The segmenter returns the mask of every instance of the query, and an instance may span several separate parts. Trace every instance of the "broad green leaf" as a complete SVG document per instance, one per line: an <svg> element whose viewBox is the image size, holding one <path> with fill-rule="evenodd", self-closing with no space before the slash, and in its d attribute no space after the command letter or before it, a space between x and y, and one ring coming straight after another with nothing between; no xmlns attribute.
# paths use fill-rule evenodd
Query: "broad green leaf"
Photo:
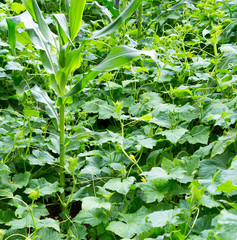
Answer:
<svg viewBox="0 0 237 240"><path fill-rule="evenodd" d="M11 227L13 229L24 229L29 227L33 227L34 229L34 224L32 218L31 211L30 213L30 208L32 208L32 211L36 225L38 229L45 227L53 228L58 231L59 231L59 222L53 219L48 218L40 219L43 217L47 216L49 213L46 208L44 204L40 204L36 205L28 206L25 205L20 202L20 204L16 205L17 207L15 214L17 218L16 218L6 224Z"/></svg>
<svg viewBox="0 0 237 240"><path fill-rule="evenodd" d="M69 232L70 236L74 238L74 239L83 240L81 239L85 240L86 238L87 233L87 229L84 225L80 225L77 223L75 223L70 227Z"/></svg>
<svg viewBox="0 0 237 240"><path fill-rule="evenodd" d="M193 154L199 157L201 159L210 154L212 147L213 149L214 142L213 142L208 145L204 147L201 147Z"/></svg>
<svg viewBox="0 0 237 240"><path fill-rule="evenodd" d="M149 109L154 108L156 108L158 104L163 104L164 102L164 101L160 95L161 94L159 94L155 92L146 92L140 96L140 99L142 102L146 102L147 106L148 104ZM152 59L155 60L155 59L156 58ZM129 81L128 79L127 81Z"/></svg>
<svg viewBox="0 0 237 240"><path fill-rule="evenodd" d="M58 221L51 218L43 218L45 219L40 219L38 223L36 223L39 229L40 228L52 228L59 232L60 232L59 223Z"/></svg>
<svg viewBox="0 0 237 240"><path fill-rule="evenodd" d="M42 196L51 195L57 193L55 192L60 192L63 190L58 186L59 184L58 182L52 183L47 182L44 178L39 178L41 179L32 179L29 184L29 188L27 188L24 192L27 194L29 194L31 190L37 190L39 191L39 195Z"/></svg>
<svg viewBox="0 0 237 240"><path fill-rule="evenodd" d="M13 196L13 195L12 191L8 188L1 188L0 191L0 196L3 197L7 197L12 198Z"/></svg>
<svg viewBox="0 0 237 240"><path fill-rule="evenodd" d="M218 215L216 224L215 239L220 240L235 240L237 237L237 233L236 229L237 225L237 209L234 209L226 210L225 209L221 211L220 215Z"/></svg>
<svg viewBox="0 0 237 240"><path fill-rule="evenodd" d="M21 219L15 219L6 224L9 225L10 225L12 229L25 229L30 227L34 228L34 224L32 220L32 218L28 212L28 215L25 217ZM51 218L47 218L43 219L35 218L35 222L38 229L43 228L53 228L57 231L60 231L59 226L59 222ZM38 238L41 239L43 238Z"/></svg>
<svg viewBox="0 0 237 240"><path fill-rule="evenodd" d="M78 215L73 219L73 223L74 222L81 224L89 224L93 227L100 224L101 223L107 224L108 222L106 215L106 212L99 208L93 208L95 209L88 210L84 210L80 211Z"/></svg>
<svg viewBox="0 0 237 240"><path fill-rule="evenodd" d="M112 33L117 30L126 19L130 17L137 8L142 2L142 0L132 0L125 10L117 17L115 21L114 21L110 24L102 29L98 31L96 31L92 34L91 38L98 38L104 36L105 36Z"/></svg>
<svg viewBox="0 0 237 240"><path fill-rule="evenodd" d="M28 159L31 165L37 165L44 166L46 163L51 164L55 164L55 161L53 157L47 152L37 150L33 150L32 152L32 156L31 154Z"/></svg>
<svg viewBox="0 0 237 240"><path fill-rule="evenodd" d="M9 167L5 164L1 162L0 163L0 177L2 177L2 174L6 172L10 172L10 171Z"/></svg>
<svg viewBox="0 0 237 240"><path fill-rule="evenodd" d="M15 212L15 215L20 218L27 217L25 216L30 216L30 211L29 213L30 207L32 207L34 217L39 218L47 216L49 214L48 210L47 210L45 205L40 203L36 205L36 204L32 205L34 206L27 206L21 202L20 203L18 199L15 199L13 202L14 204L17 208ZM17 196L20 200L22 198L18 196ZM17 202L20 204L16 204Z"/></svg>
<svg viewBox="0 0 237 240"><path fill-rule="evenodd" d="M99 137L103 135L104 133L99 132L95 132L90 130L86 128L81 128L77 129L76 133L69 137L68 138L68 139L77 141L85 139L90 137L94 137L98 136ZM87 154L86 152L85 154Z"/></svg>
<svg viewBox="0 0 237 240"><path fill-rule="evenodd" d="M117 133L115 133L111 131L108 130L103 136L104 137L100 138L97 142L96 140L96 143L101 144L105 143L110 141L114 143L118 142L118 143L122 144L124 139L123 140L122 136Z"/></svg>
<svg viewBox="0 0 237 240"><path fill-rule="evenodd" d="M236 195L237 193L237 191L233 189L237 184L236 174L237 172L236 170L219 170L213 177L213 178L208 181L209 180L203 180L203 185L206 185L206 189L210 194L215 195L219 195L222 193L216 189L220 186L219 188L222 190L224 190L223 187L227 187L227 189L225 189L229 191L224 191L227 196L228 195L231 195L229 196ZM228 192L231 190L231 193Z"/></svg>
<svg viewBox="0 0 237 240"><path fill-rule="evenodd" d="M116 115L114 106L108 105L106 101L100 99L96 99L96 98L91 101L86 102L82 107L85 111L85 112L90 113L99 113L99 119L108 119L112 117L117 117L117 113Z"/></svg>
<svg viewBox="0 0 237 240"><path fill-rule="evenodd" d="M21 188L27 186L28 183L31 176L32 175L28 172L23 173L15 174L13 178L12 177L12 181L15 187L16 186L17 188Z"/></svg>
<svg viewBox="0 0 237 240"><path fill-rule="evenodd" d="M161 166L164 169L169 173L170 177L172 177L178 180L179 182L184 183L191 182L193 179L195 172L199 166L200 165L200 161L198 157L196 156L192 156L190 157L184 157L180 159L175 159L172 161L166 158L163 158Z"/></svg>
<svg viewBox="0 0 237 240"><path fill-rule="evenodd" d="M222 136L218 138L218 139L214 145L213 149L212 150L211 157L213 157L219 154L223 153L228 146L236 141L236 137L237 131L234 129L229 131Z"/></svg>
<svg viewBox="0 0 237 240"><path fill-rule="evenodd" d="M87 211L95 208L103 208L109 210L110 210L111 206L111 203L108 202L103 199L96 197L86 197L82 199L82 210L83 210Z"/></svg>
<svg viewBox="0 0 237 240"><path fill-rule="evenodd" d="M142 145L143 146L146 148L151 149L156 146L157 140L151 138L147 138L145 139L141 139L137 140L137 144L138 143L135 147L139 150L140 150Z"/></svg>
<svg viewBox="0 0 237 240"><path fill-rule="evenodd" d="M162 131L158 133L159 135L166 136L166 137L171 143L176 144L178 141L188 130L183 128L177 128L179 129L168 130Z"/></svg>
<svg viewBox="0 0 237 240"><path fill-rule="evenodd" d="M69 20L70 26L70 32L71 40L73 41L80 29L82 20L83 13L86 2L86 0L80 0L80 2L77 1L79 0L70 0Z"/></svg>
<svg viewBox="0 0 237 240"><path fill-rule="evenodd" d="M220 201L213 200L215 199L211 196L213 195L208 194L204 194L202 198L202 206L204 206L208 208L214 208L219 207L222 205L218 202Z"/></svg>
<svg viewBox="0 0 237 240"><path fill-rule="evenodd" d="M61 231L56 232L55 230L45 227L43 228L41 228L37 233L36 237L33 239L38 240L50 239L59 240L63 240L64 238L64 236L58 232L60 232Z"/></svg>
<svg viewBox="0 0 237 240"><path fill-rule="evenodd" d="M237 186L235 186L233 185L231 180L229 180L217 186L217 191L227 192L230 193L234 191L235 190L237 190Z"/></svg>
<svg viewBox="0 0 237 240"><path fill-rule="evenodd" d="M182 213L182 210L180 209L169 209L171 210L157 211L152 213L148 215L148 219L151 223L153 227L163 227L167 225L168 224L177 224L178 222L178 215Z"/></svg>
<svg viewBox="0 0 237 240"><path fill-rule="evenodd" d="M114 232L114 233L123 238L131 238L135 235L137 235L150 229L151 225L145 221L146 217L149 213L149 210L144 207L141 208L137 211L135 213L125 214L120 213L119 220L120 221L113 221L108 225L107 230Z"/></svg>
<svg viewBox="0 0 237 240"><path fill-rule="evenodd" d="M14 211L13 213L12 209L7 209L9 210L1 211L0 214L0 224L4 224L12 220L15 216Z"/></svg>
<svg viewBox="0 0 237 240"><path fill-rule="evenodd" d="M20 63L16 62L8 62L5 67L6 70L13 70L22 71L24 68Z"/></svg>
<svg viewBox="0 0 237 240"><path fill-rule="evenodd" d="M216 155L216 156L210 159L208 158L203 159L200 163L199 176L199 178L204 179L210 179L214 175L217 170L226 170L228 167L228 163L229 159L231 159L233 155L229 152L224 152L224 153L220 155Z"/></svg>
<svg viewBox="0 0 237 240"><path fill-rule="evenodd" d="M50 118L56 119L57 126L59 126L59 119L57 111L55 105L54 101L51 100L45 91L41 91L41 90L36 84L31 90L31 92L33 95L36 101L43 103L46 105L46 110Z"/></svg>
<svg viewBox="0 0 237 240"><path fill-rule="evenodd" d="M151 180L147 182L139 183L137 185L142 191L145 195L146 197L146 201L147 203L151 203L157 200L159 202L161 202L163 200L164 196L168 191L169 188L166 180L161 178L162 179L157 179Z"/></svg>
<svg viewBox="0 0 237 240"><path fill-rule="evenodd" d="M134 183L135 179L135 178L131 176L125 179L117 178L110 179L103 187L110 190L114 191L118 191L116 192L126 195L128 193L130 186Z"/></svg>
<svg viewBox="0 0 237 240"><path fill-rule="evenodd" d="M39 116L40 112L38 111L28 109L24 109L24 116L30 117L34 117L39 118Z"/></svg>
<svg viewBox="0 0 237 240"><path fill-rule="evenodd" d="M22 4L21 4L14 2L11 6L11 10L15 12L17 13L15 14L20 14L21 12L26 10L25 6Z"/></svg>
<svg viewBox="0 0 237 240"><path fill-rule="evenodd" d="M230 169L237 170L237 156L235 156L232 161L231 164Z"/></svg>
<svg viewBox="0 0 237 240"><path fill-rule="evenodd" d="M154 167L148 172L144 172L139 175L141 175L146 177L147 181L149 181L157 179L163 179L167 180L170 179L170 178L165 170L159 167Z"/></svg>
<svg viewBox="0 0 237 240"><path fill-rule="evenodd" d="M208 143L208 139L210 134L210 127L207 127L202 125L198 125L191 129L193 130L189 131L191 132L186 134L180 139L180 143L185 143L183 142L187 141L191 144L201 143L202 144L206 144Z"/></svg>

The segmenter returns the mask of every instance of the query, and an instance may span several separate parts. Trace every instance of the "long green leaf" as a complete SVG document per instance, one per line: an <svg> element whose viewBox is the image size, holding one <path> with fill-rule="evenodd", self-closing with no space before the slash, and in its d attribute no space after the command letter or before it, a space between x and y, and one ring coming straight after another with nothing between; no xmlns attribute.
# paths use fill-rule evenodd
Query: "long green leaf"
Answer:
<svg viewBox="0 0 237 240"><path fill-rule="evenodd" d="M51 46L50 44L40 30L38 25L34 22L30 14L27 11L22 14L17 16L8 18L8 21L10 21L16 24L23 22L31 40L35 47L37 49L41 50L42 62L46 70L51 74L56 74L56 70L54 64L51 53ZM12 34L10 35L11 39L10 41L14 42L12 44L13 48L16 40Z"/></svg>
<svg viewBox="0 0 237 240"><path fill-rule="evenodd" d="M113 49L108 55L103 62L102 62L97 66L91 70L88 74L79 81L64 97L73 95L78 92L82 90L90 80L93 80L101 71L110 70L121 66L128 63L130 61L135 57L139 56L143 54L144 55L150 56L156 63L157 61L157 53L154 51L149 51L139 50L125 46L118 46Z"/></svg>
<svg viewBox="0 0 237 240"><path fill-rule="evenodd" d="M36 101L40 102L46 105L46 110L50 118L55 119L56 119L57 127L59 126L59 120L57 111L55 106L55 102L50 99L48 95L45 91L41 91L41 90L36 84L31 90L31 92L33 95Z"/></svg>
<svg viewBox="0 0 237 240"><path fill-rule="evenodd" d="M65 58L65 66L58 71L56 75L56 79L61 90L60 96L65 94L64 92L66 84L69 74L73 73L76 69L80 67L81 62L81 58L80 49L77 49L66 53Z"/></svg>
<svg viewBox="0 0 237 240"><path fill-rule="evenodd" d="M68 93L63 96L64 97L72 96L73 95L80 91L86 86L88 82L96 78L97 76L100 72L101 71L91 71L83 77Z"/></svg>
<svg viewBox="0 0 237 240"><path fill-rule="evenodd" d="M71 0L70 3L69 19L70 21L70 32L71 40L73 41L80 29L81 25L84 8L85 8L86 0L79 0L81 1L75 0Z"/></svg>
<svg viewBox="0 0 237 240"><path fill-rule="evenodd" d="M73 44L70 37L70 33L68 27L66 18L64 14L54 14L53 17L54 17L58 32L61 42L61 46L65 45L69 40L73 46Z"/></svg>
<svg viewBox="0 0 237 240"><path fill-rule="evenodd" d="M18 24L14 23L15 22L8 20L10 19L6 19L8 27L8 32L9 42L13 56L15 54L16 40L16 28Z"/></svg>
<svg viewBox="0 0 237 240"><path fill-rule="evenodd" d="M23 3L27 10L36 22L36 19L37 21L35 14L33 4L31 0L22 0Z"/></svg>
<svg viewBox="0 0 237 240"><path fill-rule="evenodd" d="M139 50L125 46L118 46L111 50L111 51L108 55L104 60L104 61L94 68L91 70L98 71L103 71L113 69L121 66L128 63L130 61L135 57L140 56L141 54L149 56L155 61L157 61L157 54L155 51L151 51Z"/></svg>
<svg viewBox="0 0 237 240"><path fill-rule="evenodd" d="M37 0L23 0L23 2L26 8L29 12L33 18L36 18L39 28L43 36L45 36L46 40L50 42L54 47L57 47L56 41L56 37L51 31L45 21L43 17L39 7L36 1ZM32 9L33 7L33 11Z"/></svg>
<svg viewBox="0 0 237 240"><path fill-rule="evenodd" d="M92 34L91 38L98 38L112 33L117 30L126 19L130 17L137 8L142 2L144 0L133 0L123 12L110 24L102 29L98 31L96 31Z"/></svg>

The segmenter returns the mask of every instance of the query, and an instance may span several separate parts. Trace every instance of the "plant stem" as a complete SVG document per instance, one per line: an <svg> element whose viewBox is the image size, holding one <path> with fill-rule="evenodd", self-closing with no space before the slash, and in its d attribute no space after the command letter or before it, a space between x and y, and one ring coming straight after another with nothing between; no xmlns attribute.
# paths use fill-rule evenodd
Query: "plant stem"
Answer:
<svg viewBox="0 0 237 240"><path fill-rule="evenodd" d="M185 226L184 235L188 234L187 233L188 228L190 223L192 214L193 212L192 206L192 202L191 200L190 207L190 211L187 222Z"/></svg>
<svg viewBox="0 0 237 240"><path fill-rule="evenodd" d="M74 174L72 175L73 179L73 185L71 193L69 198L66 204L66 209L68 207L71 201L74 191L75 191L76 181Z"/></svg>
<svg viewBox="0 0 237 240"><path fill-rule="evenodd" d="M138 41L141 37L142 33L142 16L143 8L142 3L141 3L138 9Z"/></svg>
<svg viewBox="0 0 237 240"><path fill-rule="evenodd" d="M124 149L124 147L123 142L120 146L120 147L122 151L125 155L131 162L135 164L141 173L143 172L138 163L136 159L134 157L134 159L129 156ZM122 138L124 139L124 125L120 117L119 118L119 119L121 127Z"/></svg>
<svg viewBox="0 0 237 240"><path fill-rule="evenodd" d="M37 230L37 228L36 223L34 218L33 211L34 200L32 200L32 206L30 208L30 212L33 223L35 230L36 232Z"/></svg>
<svg viewBox="0 0 237 240"><path fill-rule="evenodd" d="M27 154L28 155L31 143L32 135L33 132L31 126L30 122L30 118L28 118L28 124L30 132L28 145L25 155L27 158Z"/></svg>
<svg viewBox="0 0 237 240"><path fill-rule="evenodd" d="M60 120L59 124L60 136L60 185L64 190L65 188L65 175L64 171L65 159L65 144L64 146L65 140L65 131L64 126L65 118L64 113L65 115L65 106L63 102L62 102L59 109L60 113ZM61 199L62 203L65 203L65 192L64 192L60 194ZM64 205L62 205L62 212L65 213L66 209Z"/></svg>

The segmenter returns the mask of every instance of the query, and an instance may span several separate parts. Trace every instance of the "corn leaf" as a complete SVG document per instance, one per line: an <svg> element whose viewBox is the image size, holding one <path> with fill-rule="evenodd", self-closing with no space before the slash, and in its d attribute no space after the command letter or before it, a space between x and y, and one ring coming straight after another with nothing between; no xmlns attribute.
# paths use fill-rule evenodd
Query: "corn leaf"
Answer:
<svg viewBox="0 0 237 240"><path fill-rule="evenodd" d="M59 119L57 111L55 106L55 102L51 100L46 92L41 90L36 84L31 90L31 92L33 95L36 101L40 102L46 105L46 110L50 118L55 119L56 119L56 124L58 128L59 124Z"/></svg>
<svg viewBox="0 0 237 240"><path fill-rule="evenodd" d="M70 33L68 27L66 18L64 14L54 14L53 16L55 20L56 25L58 32L59 38L60 36L61 46L65 45L68 41L70 41L72 45L73 45L73 44L70 37Z"/></svg>
<svg viewBox="0 0 237 240"><path fill-rule="evenodd" d="M128 63L130 61L135 57L139 56L143 54L144 55L150 56L156 63L157 61L157 54L155 51L151 51L139 50L125 46L118 46L113 49L108 55L105 59L104 61L94 68L83 78L72 88L70 92L67 93L64 97L73 95L74 94L82 90L90 80L93 80L101 71L110 70L121 66Z"/></svg>
<svg viewBox="0 0 237 240"><path fill-rule="evenodd" d="M80 29L82 20L83 13L85 6L86 0L79 0L81 1L75 0L71 0L70 3L69 19L70 25L70 32L71 40L73 41Z"/></svg>
<svg viewBox="0 0 237 240"><path fill-rule="evenodd" d="M36 0L23 0L23 2L26 8L34 19L36 18L36 20L38 24L40 30L43 35L43 36L47 36L47 41L55 47L57 47L55 39L56 40L54 35L49 28L44 19L37 3Z"/></svg>
<svg viewBox="0 0 237 240"><path fill-rule="evenodd" d="M36 49L39 49L41 54L42 62L46 70L51 74L56 72L52 57L50 53L51 51L51 45L46 39L44 34L40 31L39 27L33 20L30 14L27 11L22 14L17 16L8 18L8 26L10 26L9 32L11 30L11 34L9 34L10 39L9 40L11 43L11 48L14 49L16 43L16 39L14 36L13 30L15 30L17 25L23 22L30 38Z"/></svg>
<svg viewBox="0 0 237 240"><path fill-rule="evenodd" d="M6 19L8 27L8 32L9 42L13 56L15 52L16 42L16 28L18 24L13 22L14 21L10 21L9 19Z"/></svg>
<svg viewBox="0 0 237 240"><path fill-rule="evenodd" d="M96 31L92 34L91 38L98 38L112 33L117 30L126 19L130 17L137 8L142 2L142 0L133 0L123 12L110 24L102 29L98 31Z"/></svg>

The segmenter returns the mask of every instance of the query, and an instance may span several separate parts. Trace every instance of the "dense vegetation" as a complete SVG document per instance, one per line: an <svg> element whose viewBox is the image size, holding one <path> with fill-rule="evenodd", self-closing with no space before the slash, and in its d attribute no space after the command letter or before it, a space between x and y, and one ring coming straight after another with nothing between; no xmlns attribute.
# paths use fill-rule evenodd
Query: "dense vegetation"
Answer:
<svg viewBox="0 0 237 240"><path fill-rule="evenodd" d="M77 240L89 239L110 240L114 239L159 240L205 240L237 240L237 125L237 45L237 0L182 0L178 1L162 0L93 0L37 0L6 0L0 2L0 153L0 239L50 240L54 239Z"/></svg>

